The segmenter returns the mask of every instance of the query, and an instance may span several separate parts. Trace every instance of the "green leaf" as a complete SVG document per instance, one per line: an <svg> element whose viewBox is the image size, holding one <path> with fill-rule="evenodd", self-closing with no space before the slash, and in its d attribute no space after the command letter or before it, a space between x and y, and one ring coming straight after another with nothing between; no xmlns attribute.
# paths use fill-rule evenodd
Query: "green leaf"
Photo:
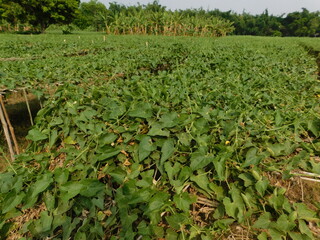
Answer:
<svg viewBox="0 0 320 240"><path fill-rule="evenodd" d="M146 209L143 213L150 217L151 223L152 224L157 225L161 219L161 211L163 211L163 207L167 204L169 197L170 197L168 193L162 192L157 192L149 201Z"/></svg>
<svg viewBox="0 0 320 240"><path fill-rule="evenodd" d="M54 210L53 212L55 216L58 215L64 214L65 213L73 207L74 201L75 200L68 201L64 201L66 200L61 198L61 196L58 200L57 206Z"/></svg>
<svg viewBox="0 0 320 240"><path fill-rule="evenodd" d="M170 158L173 154L175 150L174 141L174 140L170 138L168 139L164 142L162 147L161 149L161 153L160 166L163 166L164 162Z"/></svg>
<svg viewBox="0 0 320 240"><path fill-rule="evenodd" d="M231 224L235 222L235 220L230 218L225 218L227 219L219 219L214 222L213 226L216 228L218 228L222 230L227 230L230 226Z"/></svg>
<svg viewBox="0 0 320 240"><path fill-rule="evenodd" d="M263 232L258 235L258 240L268 240L268 236L266 232Z"/></svg>
<svg viewBox="0 0 320 240"><path fill-rule="evenodd" d="M211 120L210 114L212 111L213 110L211 106L206 106L202 108L199 112L199 114L207 120Z"/></svg>
<svg viewBox="0 0 320 240"><path fill-rule="evenodd" d="M75 240L86 240L87 238L86 239L86 234L83 232L77 232L74 237Z"/></svg>
<svg viewBox="0 0 320 240"><path fill-rule="evenodd" d="M108 145L114 142L118 137L116 134L112 133L104 133L106 134L102 134L99 138L99 145L102 147L106 145Z"/></svg>
<svg viewBox="0 0 320 240"><path fill-rule="evenodd" d="M274 192L268 199L268 201L273 208L277 211L282 211L283 208L289 212L291 212L291 207L288 201L288 200L284 195L285 189L281 188L276 188L275 187Z"/></svg>
<svg viewBox="0 0 320 240"><path fill-rule="evenodd" d="M275 229L269 229L269 231L270 235L273 240L282 240L285 234L282 233Z"/></svg>
<svg viewBox="0 0 320 240"><path fill-rule="evenodd" d="M135 182L135 185L143 188L148 188L152 186L153 182L154 170L150 170L148 171L142 172L140 175L142 179Z"/></svg>
<svg viewBox="0 0 320 240"><path fill-rule="evenodd" d="M204 134L202 135L198 135L194 137L194 139L199 147L200 148L205 148L209 146L212 138L212 136Z"/></svg>
<svg viewBox="0 0 320 240"><path fill-rule="evenodd" d="M47 139L48 137L47 135L43 133L39 130L35 128L29 131L27 137L26 135L26 139L33 141L39 141Z"/></svg>
<svg viewBox="0 0 320 240"><path fill-rule="evenodd" d="M199 150L191 154L190 163L191 161L190 167L193 171L196 170L201 169L208 165L209 163L213 162L214 156L206 153L206 148L200 148Z"/></svg>
<svg viewBox="0 0 320 240"><path fill-rule="evenodd" d="M87 197L92 197L96 196L105 189L105 185L98 180L94 179L83 179L82 181L81 179L82 188L80 192L80 195Z"/></svg>
<svg viewBox="0 0 320 240"><path fill-rule="evenodd" d="M127 175L127 172L120 168L116 168L106 172L107 173L112 177L112 180L119 184L122 184L124 180Z"/></svg>
<svg viewBox="0 0 320 240"><path fill-rule="evenodd" d="M235 219L237 218L236 213L238 208L236 203L235 205L234 201L233 203L229 197L225 197L223 200L223 203L225 207L226 213L231 217L235 218Z"/></svg>
<svg viewBox="0 0 320 240"><path fill-rule="evenodd" d="M19 204L20 204L23 199L24 198L26 194L24 192L16 193L15 189L14 189L10 192L9 193L1 204L3 206L1 211L3 214L8 212L12 210L14 208Z"/></svg>
<svg viewBox="0 0 320 240"><path fill-rule="evenodd" d="M55 229L60 226L68 225L68 220L71 218L64 215L56 215L54 211L53 214L52 230L53 229Z"/></svg>
<svg viewBox="0 0 320 240"><path fill-rule="evenodd" d="M55 144L58 139L58 131L55 129L51 131L51 133L49 137L49 147L52 148L54 144Z"/></svg>
<svg viewBox="0 0 320 240"><path fill-rule="evenodd" d="M282 143L268 144L267 150L271 153L271 155L275 157L288 155L292 153L295 150L296 146L290 142L288 141L284 143Z"/></svg>
<svg viewBox="0 0 320 240"><path fill-rule="evenodd" d="M229 191L229 194L231 194L232 199L228 197L225 197L223 200L223 205L224 203L226 213L230 216L236 219L240 222L241 222L244 220L244 216L245 204L243 200L243 197L240 190L233 184L232 183L231 188Z"/></svg>
<svg viewBox="0 0 320 240"><path fill-rule="evenodd" d="M72 234L73 230L74 232L76 228L80 221L81 221L80 218L76 218L78 217L72 219L73 221L71 222L71 218L67 218L67 220L65 224L61 226L63 230L62 231L63 239L69 239L71 234Z"/></svg>
<svg viewBox="0 0 320 240"><path fill-rule="evenodd" d="M153 143L151 138L148 136L144 135L141 140L139 144L138 151L139 156L139 160L140 162L142 161L149 156L151 152L155 150L156 148Z"/></svg>
<svg viewBox="0 0 320 240"><path fill-rule="evenodd" d="M107 109L104 112L103 116L102 116L104 121L108 121L111 119L117 119L126 112L126 109L124 104L122 103L118 103L118 102L111 99L105 97L105 98L100 99L101 104L105 105Z"/></svg>
<svg viewBox="0 0 320 240"><path fill-rule="evenodd" d="M219 186L217 185L212 182L212 183L209 184L209 188L213 190L216 195L216 199L219 201L223 200L225 196L224 190L222 186Z"/></svg>
<svg viewBox="0 0 320 240"><path fill-rule="evenodd" d="M302 219L308 221L317 221L316 213L308 208L305 204L301 203L294 203L294 207L296 210L298 214L298 219Z"/></svg>
<svg viewBox="0 0 320 240"><path fill-rule="evenodd" d="M5 173L1 173L0 176L0 193L7 193L11 191L15 180L16 180L13 175L15 174L12 172L7 172Z"/></svg>
<svg viewBox="0 0 320 240"><path fill-rule="evenodd" d="M161 125L157 123L156 123L152 125L150 130L149 131L147 135L152 136L158 136L169 137L170 133L168 130L163 130Z"/></svg>
<svg viewBox="0 0 320 240"><path fill-rule="evenodd" d="M312 120L308 121L308 130L309 130L317 137L319 137L320 135L320 119L314 119L316 120Z"/></svg>
<svg viewBox="0 0 320 240"><path fill-rule="evenodd" d="M181 182L185 182L188 178L189 179L190 176L192 176L192 170L189 168L191 167L185 166L183 167L182 168L179 174L179 179Z"/></svg>
<svg viewBox="0 0 320 240"><path fill-rule="evenodd" d="M54 171L54 177L55 181L59 184L63 184L67 182L69 178L69 173L68 169L62 168L56 168Z"/></svg>
<svg viewBox="0 0 320 240"><path fill-rule="evenodd" d="M252 186L255 182L256 181L254 177L249 173L243 173L239 175L239 178L243 180L244 182L244 186L247 187Z"/></svg>
<svg viewBox="0 0 320 240"><path fill-rule="evenodd" d="M39 219L35 221L28 227L31 233L36 236L37 235L47 232L51 230L52 223L53 221L53 217L49 215L47 211L44 211L40 213L40 219Z"/></svg>
<svg viewBox="0 0 320 240"><path fill-rule="evenodd" d="M132 109L133 110L129 111L128 115L132 117L145 118L149 118L153 115L152 113L152 109L151 104L147 103L139 102L141 103L135 103L132 107Z"/></svg>
<svg viewBox="0 0 320 240"><path fill-rule="evenodd" d="M44 195L44 200L46 207L48 211L53 211L55 207L55 196L53 194L52 195L50 191L47 191Z"/></svg>
<svg viewBox="0 0 320 240"><path fill-rule="evenodd" d="M95 179L82 179L84 180L76 181L70 181L60 187L61 195L62 196L60 196L63 201L67 201L72 198L79 194L86 197L92 197L98 195L99 192L103 191L105 187L104 184Z"/></svg>
<svg viewBox="0 0 320 240"><path fill-rule="evenodd" d="M310 239L314 239L313 236L312 232L311 231L304 220L300 220L298 221L299 225L299 229L301 233L307 235Z"/></svg>
<svg viewBox="0 0 320 240"><path fill-rule="evenodd" d="M154 211L160 211L161 207L165 204L169 197L169 194L161 192L160 192L153 196L152 198L149 202L148 207L146 213Z"/></svg>
<svg viewBox="0 0 320 240"><path fill-rule="evenodd" d="M36 182L29 188L26 199L26 204L24 207L24 209L26 209L33 206L37 199L37 197L40 193L44 191L50 186L53 181L53 174L50 172L48 172L38 177Z"/></svg>
<svg viewBox="0 0 320 240"><path fill-rule="evenodd" d="M143 236L148 236L152 235L152 230L150 225L146 225L148 224L144 221L141 221L137 227L138 231L138 235L139 234Z"/></svg>
<svg viewBox="0 0 320 240"><path fill-rule="evenodd" d="M173 165L171 162L167 161L166 163L165 161L164 168L167 174L169 179L171 182L172 183L176 178L181 169L181 164L179 162L175 162Z"/></svg>
<svg viewBox="0 0 320 240"><path fill-rule="evenodd" d="M225 154L220 154L216 157L214 157L213 162L215 169L215 170L217 173L218 178L220 181L224 181L226 178L226 163L225 165L226 160L230 157L230 153L223 153Z"/></svg>
<svg viewBox="0 0 320 240"><path fill-rule="evenodd" d="M193 125L195 129L194 128L194 133L198 134L199 135L206 133L209 131L209 126L208 121L204 118L200 118L196 120Z"/></svg>
<svg viewBox="0 0 320 240"><path fill-rule="evenodd" d="M73 145L77 143L76 140L75 142L71 136L69 136L62 141L66 144L68 144Z"/></svg>
<svg viewBox="0 0 320 240"><path fill-rule="evenodd" d="M176 230L180 230L185 224L189 222L189 218L186 216L182 214L176 213L176 214L166 217L166 219L170 226L171 227Z"/></svg>
<svg viewBox="0 0 320 240"><path fill-rule="evenodd" d="M276 225L278 230L281 231L289 232L290 231L294 228L295 228L296 224L293 222L292 222L288 219L288 215L282 214L278 219L276 223L278 225Z"/></svg>
<svg viewBox="0 0 320 240"><path fill-rule="evenodd" d="M174 202L179 209L183 211L188 212L190 208L190 205L195 202L195 201L194 197L193 200L187 192L184 192L178 195L174 195Z"/></svg>
<svg viewBox="0 0 320 240"><path fill-rule="evenodd" d="M117 155L121 152L121 149L114 148L110 148L106 150L103 153L97 157L97 160L100 161L104 161Z"/></svg>
<svg viewBox="0 0 320 240"><path fill-rule="evenodd" d="M83 186L81 182L75 181L69 181L61 186L60 189L61 193L60 198L65 202L79 194L82 189Z"/></svg>
<svg viewBox="0 0 320 240"><path fill-rule="evenodd" d="M290 236L292 240L311 240L315 239L313 238L314 237L310 238L307 236L300 233L294 232L289 232L289 236Z"/></svg>
<svg viewBox="0 0 320 240"><path fill-rule="evenodd" d="M178 235L176 231L170 228L169 227L166 231L166 234L165 239L168 240L175 240L179 239Z"/></svg>
<svg viewBox="0 0 320 240"><path fill-rule="evenodd" d="M275 121L275 123L277 127L281 126L281 125L283 121L283 119L279 110L276 112Z"/></svg>
<svg viewBox="0 0 320 240"><path fill-rule="evenodd" d="M262 179L258 181L257 182L255 185L255 187L259 194L263 197L265 195L265 191L266 191L269 185L269 181L265 179Z"/></svg>
<svg viewBox="0 0 320 240"><path fill-rule="evenodd" d="M209 188L209 183L210 183L206 174L198 171L199 174L198 175L194 175L190 177L190 180L196 183L200 188L204 190L208 193L210 194L212 192Z"/></svg>
<svg viewBox="0 0 320 240"><path fill-rule="evenodd" d="M168 176L170 184L175 188L176 193L178 193L179 194L182 190L185 179L181 180L179 179L178 174L181 170L182 165L178 162L175 162L172 166L171 162L167 161L164 165L164 169Z"/></svg>
<svg viewBox="0 0 320 240"><path fill-rule="evenodd" d="M183 133L178 133L177 136L180 143L185 146L189 146L192 139L192 136L190 134L182 132Z"/></svg>
<svg viewBox="0 0 320 240"><path fill-rule="evenodd" d="M79 117L84 121L86 122L88 120L90 121L91 120L97 115L97 111L93 109L90 107L86 107L86 109L85 110L81 112Z"/></svg>
<svg viewBox="0 0 320 240"><path fill-rule="evenodd" d="M164 114L161 116L160 122L162 126L163 127L167 128L171 128L177 125L178 125L179 120L178 118L178 114L175 112L172 112Z"/></svg>
<svg viewBox="0 0 320 240"><path fill-rule="evenodd" d="M242 166L243 168L247 167L251 165L257 166L263 158L263 156L258 154L258 150L255 148L250 148L247 153L246 156L246 158L244 164Z"/></svg>

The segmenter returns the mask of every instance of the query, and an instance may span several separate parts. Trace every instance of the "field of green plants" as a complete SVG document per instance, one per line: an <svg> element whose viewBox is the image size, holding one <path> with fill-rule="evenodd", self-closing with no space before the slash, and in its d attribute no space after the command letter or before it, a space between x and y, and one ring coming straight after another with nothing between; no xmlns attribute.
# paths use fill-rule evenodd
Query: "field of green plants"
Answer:
<svg viewBox="0 0 320 240"><path fill-rule="evenodd" d="M306 49L306 45L312 48L319 46L318 39L243 37L208 38L149 36L111 36L83 33L70 35L48 34L36 36L0 35L0 89L25 87L46 100L35 120L35 125L25 137L32 142L0 176L0 236L4 239L179 239L275 239L311 240L320 237L320 157L320 83L318 79L317 56Z"/></svg>

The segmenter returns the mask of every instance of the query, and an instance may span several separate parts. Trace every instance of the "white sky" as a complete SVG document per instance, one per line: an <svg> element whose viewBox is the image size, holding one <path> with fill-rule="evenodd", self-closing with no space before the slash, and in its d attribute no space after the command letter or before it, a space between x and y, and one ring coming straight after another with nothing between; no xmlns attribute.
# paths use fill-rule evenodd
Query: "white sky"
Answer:
<svg viewBox="0 0 320 240"><path fill-rule="evenodd" d="M266 9L268 9L270 14L279 15L301 10L303 7L313 12L316 11L320 11L320 0L173 0L160 0L159 3L169 9L175 10L176 9L199 8L201 7L206 10L209 9L209 10L218 9L224 11L232 10L238 13L242 13L244 9L247 13L256 14L260 14ZM98 0L108 6L108 2L116 2L120 4L129 5L134 5L140 2L140 4L146 4L153 1L151 0L115 0L111 1L105 0ZM90 0L82 0L82 2L87 2Z"/></svg>

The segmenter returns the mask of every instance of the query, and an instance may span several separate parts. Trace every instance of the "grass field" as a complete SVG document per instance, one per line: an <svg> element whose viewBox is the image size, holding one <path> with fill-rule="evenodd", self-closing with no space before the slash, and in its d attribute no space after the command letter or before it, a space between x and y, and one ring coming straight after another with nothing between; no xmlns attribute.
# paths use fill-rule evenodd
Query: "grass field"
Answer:
<svg viewBox="0 0 320 240"><path fill-rule="evenodd" d="M25 138L31 143L7 170L0 174L0 236L9 239L43 239L47 237L55 239L303 239L319 239L320 141L320 86L317 63L320 46L319 39L295 38L236 37L212 38L145 36L108 36L101 34L84 33L66 35L50 34L25 36L0 34L0 88L13 89L25 87L36 96L45 100L43 108L38 112L35 123Z"/></svg>

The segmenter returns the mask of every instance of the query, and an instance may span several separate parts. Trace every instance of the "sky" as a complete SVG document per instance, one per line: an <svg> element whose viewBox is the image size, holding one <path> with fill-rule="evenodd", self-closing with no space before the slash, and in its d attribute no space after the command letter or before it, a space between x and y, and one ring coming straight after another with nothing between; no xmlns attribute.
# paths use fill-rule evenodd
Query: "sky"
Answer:
<svg viewBox="0 0 320 240"><path fill-rule="evenodd" d="M301 11L302 8L305 8L312 12L316 11L320 11L320 0L159 0L160 4L167 7L167 9L175 10L176 9L201 8L208 10L218 9L222 11L226 11L231 10L238 13L242 13L244 11L248 13L255 14L260 14L266 9L268 9L269 13L274 15L278 15L285 14L296 11ZM135 5L139 2L141 4L146 4L153 1L151 0L141 0L137 1L133 0L114 0L110 1L106 0L98 0L108 6L108 2L116 2L120 4L129 5ZM84 0L81 2L87 2L90 0Z"/></svg>

